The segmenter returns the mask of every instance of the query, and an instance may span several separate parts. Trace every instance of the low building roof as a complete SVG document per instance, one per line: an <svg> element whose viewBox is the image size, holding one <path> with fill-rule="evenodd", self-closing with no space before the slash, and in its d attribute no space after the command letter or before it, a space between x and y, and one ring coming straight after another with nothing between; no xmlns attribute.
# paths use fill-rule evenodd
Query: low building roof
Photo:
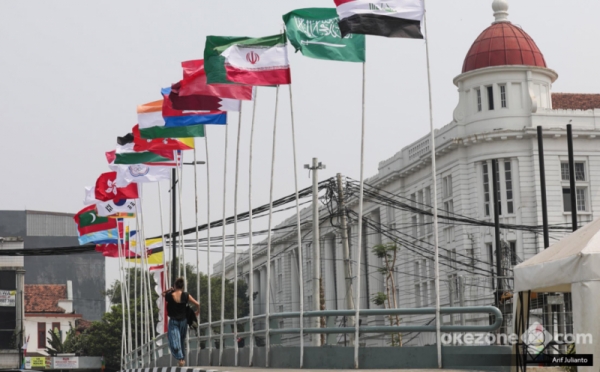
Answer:
<svg viewBox="0 0 600 372"><path fill-rule="evenodd" d="M41 285L25 285L25 313L49 313L64 314L66 310L58 306L58 301L67 299L67 285L47 284Z"/></svg>

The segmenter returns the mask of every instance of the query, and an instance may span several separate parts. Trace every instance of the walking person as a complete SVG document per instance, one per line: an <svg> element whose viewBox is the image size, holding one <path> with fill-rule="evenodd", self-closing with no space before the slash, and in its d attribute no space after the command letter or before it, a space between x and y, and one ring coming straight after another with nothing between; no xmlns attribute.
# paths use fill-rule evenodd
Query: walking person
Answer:
<svg viewBox="0 0 600 372"><path fill-rule="evenodd" d="M185 341L188 327L186 313L186 307L189 301L197 307L196 316L198 316L200 307L199 302L194 299L190 294L184 291L185 283L184 279L180 277L175 280L174 287L167 290L162 293L167 303L167 311L169 319L168 328L168 335L169 345L172 356L178 360L178 365L181 367L185 365L186 348Z"/></svg>

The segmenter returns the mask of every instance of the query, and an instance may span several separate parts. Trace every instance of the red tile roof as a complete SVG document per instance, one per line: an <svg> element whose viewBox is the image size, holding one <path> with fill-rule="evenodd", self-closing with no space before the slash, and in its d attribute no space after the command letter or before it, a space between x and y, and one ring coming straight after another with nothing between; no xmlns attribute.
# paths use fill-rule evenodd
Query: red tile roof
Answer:
<svg viewBox="0 0 600 372"><path fill-rule="evenodd" d="M25 313L66 313L63 308L58 307L58 301L67 299L67 289L66 285L55 285L51 284L49 285L25 285Z"/></svg>
<svg viewBox="0 0 600 372"><path fill-rule="evenodd" d="M584 110L600 109L600 94L588 94L566 93L552 93L552 105L553 109L561 109Z"/></svg>

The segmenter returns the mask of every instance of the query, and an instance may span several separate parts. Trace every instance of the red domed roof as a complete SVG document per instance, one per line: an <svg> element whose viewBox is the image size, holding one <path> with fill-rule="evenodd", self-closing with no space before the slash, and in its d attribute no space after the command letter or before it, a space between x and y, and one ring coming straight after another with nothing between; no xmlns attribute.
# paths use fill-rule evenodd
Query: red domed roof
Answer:
<svg viewBox="0 0 600 372"><path fill-rule="evenodd" d="M520 28L509 22L499 22L493 24L488 28L482 32L472 45L464 61L462 72L464 73L478 69L487 67L507 65L522 65L542 67L547 67L543 55L531 37Z"/></svg>

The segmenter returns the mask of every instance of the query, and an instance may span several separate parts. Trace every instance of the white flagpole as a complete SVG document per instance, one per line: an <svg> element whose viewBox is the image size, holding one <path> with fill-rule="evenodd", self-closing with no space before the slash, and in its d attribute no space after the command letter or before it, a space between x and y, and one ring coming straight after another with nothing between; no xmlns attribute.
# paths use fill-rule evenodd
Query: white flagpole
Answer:
<svg viewBox="0 0 600 372"><path fill-rule="evenodd" d="M160 182L157 182L159 207L160 221L161 237L163 252L163 269L164 271L162 277L162 291L167 289L167 280L168 274L166 262L167 252L166 243L164 235L163 218L162 202ZM164 330L164 326L168 321L165 315L164 309L159 309L159 316L162 315L163 327L162 329ZM161 303L164 308L164 305L161 301Z"/></svg>
<svg viewBox="0 0 600 372"><path fill-rule="evenodd" d="M228 129L229 125L225 125L225 138L224 157L223 180L223 200L222 211L223 215L222 224L222 238L221 277L221 308L219 352L219 366L222 366L222 358L224 347L224 328L225 304L225 283L226 257L225 253L226 241L226 198L227 164L228 138Z"/></svg>
<svg viewBox="0 0 600 372"><path fill-rule="evenodd" d="M212 316L211 283L211 261L210 257L211 249L211 240L210 197L211 199L210 190L210 177L209 164L210 166L209 157L207 127L208 126L203 127L205 131L204 136L205 141L206 163L207 201L207 290L208 314L207 316L208 320L207 337L208 335L207 347L209 352L208 355L208 365L211 365L212 357Z"/></svg>
<svg viewBox="0 0 600 372"><path fill-rule="evenodd" d="M133 308L134 316L134 328L135 346L135 350L136 350L134 358L137 360L137 350L139 346L138 339L138 332L137 299L137 259L133 264L134 287L134 304ZM137 220L137 215L138 211L136 206L136 222ZM136 235L138 229L137 222L136 224ZM136 205L137 207L137 202ZM136 366L137 368L137 363Z"/></svg>
<svg viewBox="0 0 600 372"><path fill-rule="evenodd" d="M249 204L249 247L248 251L249 259L249 291L250 295L249 304L249 330L250 334L249 341L249 367L253 367L254 339L254 326L253 322L254 314L254 300L253 296L254 290L254 276L253 253L253 236L252 221L253 217L252 206L252 175L253 145L255 122L256 114L257 96L258 88L254 86L253 91L254 100L253 107L253 113L250 136L249 157L249 194L248 198Z"/></svg>
<svg viewBox="0 0 600 372"><path fill-rule="evenodd" d="M121 359L121 365L124 369L124 360L126 339L125 326L125 315L124 317L125 309L125 288L123 277L123 266L121 258L122 254L122 247L120 239L119 225L119 221L117 219L117 238L118 256L119 264L120 284L122 314L122 336Z"/></svg>
<svg viewBox="0 0 600 372"><path fill-rule="evenodd" d="M130 271L130 261L126 260L127 265L125 278L126 282L126 298L127 310L128 326L127 324L128 338L127 342L129 353L133 352L132 351L132 342L131 317L130 298L129 287L131 278ZM130 243L131 245L131 239L129 236Z"/></svg>
<svg viewBox="0 0 600 372"><path fill-rule="evenodd" d="M433 110L430 67L429 46L429 40L427 30L427 19L425 5L425 0L423 0L424 6L424 25L427 66L428 87L429 105L430 127L430 142L432 166L432 181L433 219L434 241L435 290L436 296L436 337L437 353L438 369L443 367L442 358L441 331L440 306L440 291L439 268L439 248L438 225L437 189L436 170L436 157L435 136L433 118Z"/></svg>
<svg viewBox="0 0 600 372"><path fill-rule="evenodd" d="M296 217L297 221L296 225L298 245L299 267L299 280L300 302L300 316L299 320L300 334L300 368L303 368L304 346L304 334L303 317L304 309L303 298L304 294L302 261L303 257L302 250L302 238L300 214L299 200L298 181L296 141L293 105L292 85L290 83L289 87L290 101L291 119L292 137L293 151L294 173L296 204Z"/></svg>
<svg viewBox="0 0 600 372"><path fill-rule="evenodd" d="M363 203L364 175L364 154L365 132L365 109L366 87L366 63L363 61L363 76L362 99L362 112L361 135L360 176L359 203L358 222L357 235L358 233L357 252L357 281L356 292L355 315L355 336L354 365L357 370L359 367L359 349L360 341L359 337L360 313L360 302L361 276L360 268L361 263L362 235Z"/></svg>
<svg viewBox="0 0 600 372"><path fill-rule="evenodd" d="M141 241L141 245L140 246L142 254L142 259L145 260L146 270L142 273L146 276L145 279L147 283L148 298L149 308L149 323L148 325L152 331L148 333L149 340L151 335L152 354L154 357L154 363L156 368L156 356L154 344L156 337L154 323L153 308L152 293L151 278L149 268L147 253L147 249L145 245L145 237L144 226L142 196L143 185L139 184L138 186L140 190L139 207L140 212L141 228L141 233L140 237Z"/></svg>
<svg viewBox="0 0 600 372"><path fill-rule="evenodd" d="M277 118L280 86L277 84L276 93L275 111L274 118L273 134L272 159L270 181L270 192L269 207L268 228L267 250L266 269L266 296L265 300L266 310L265 314L266 344L265 350L266 354L265 361L265 366L269 368L270 344L270 309L271 305L270 296L270 289L271 285L270 280L271 269L270 271L271 261L272 220L273 202L274 174L275 165L276 143L276 138Z"/></svg>
<svg viewBox="0 0 600 372"><path fill-rule="evenodd" d="M199 238L198 221L198 198L197 175L197 171L196 142L194 137L194 147L193 151L194 167L194 179L195 201L195 223L196 229L195 233L196 243L196 268L197 282L196 280L197 288L197 296L196 300L200 303L200 268ZM198 327L196 336L197 338L197 348L196 361L198 361L199 354L200 350L199 331ZM198 325L201 324L200 313L198 315Z"/></svg>
<svg viewBox="0 0 600 372"><path fill-rule="evenodd" d="M234 191L234 284L233 297L234 327L234 366L238 367L238 355L239 351L237 339L238 337L238 331L237 322L238 318L237 311L238 313L237 301L238 279L238 263L237 246L238 220L237 216L238 212L238 194L239 172L239 158L241 134L242 112L242 103L240 100L240 105L237 136L236 157L235 182Z"/></svg>
<svg viewBox="0 0 600 372"><path fill-rule="evenodd" d="M179 232L180 254L179 256L181 259L179 266L183 272L183 277L187 286L187 275L185 255L185 245L182 232L184 228L183 229L182 196L183 174L183 153L181 153L179 159L179 166L180 172L178 178L178 188L179 220ZM184 356L185 360L189 360L189 332L187 332L185 340L186 348L186 352Z"/></svg>

